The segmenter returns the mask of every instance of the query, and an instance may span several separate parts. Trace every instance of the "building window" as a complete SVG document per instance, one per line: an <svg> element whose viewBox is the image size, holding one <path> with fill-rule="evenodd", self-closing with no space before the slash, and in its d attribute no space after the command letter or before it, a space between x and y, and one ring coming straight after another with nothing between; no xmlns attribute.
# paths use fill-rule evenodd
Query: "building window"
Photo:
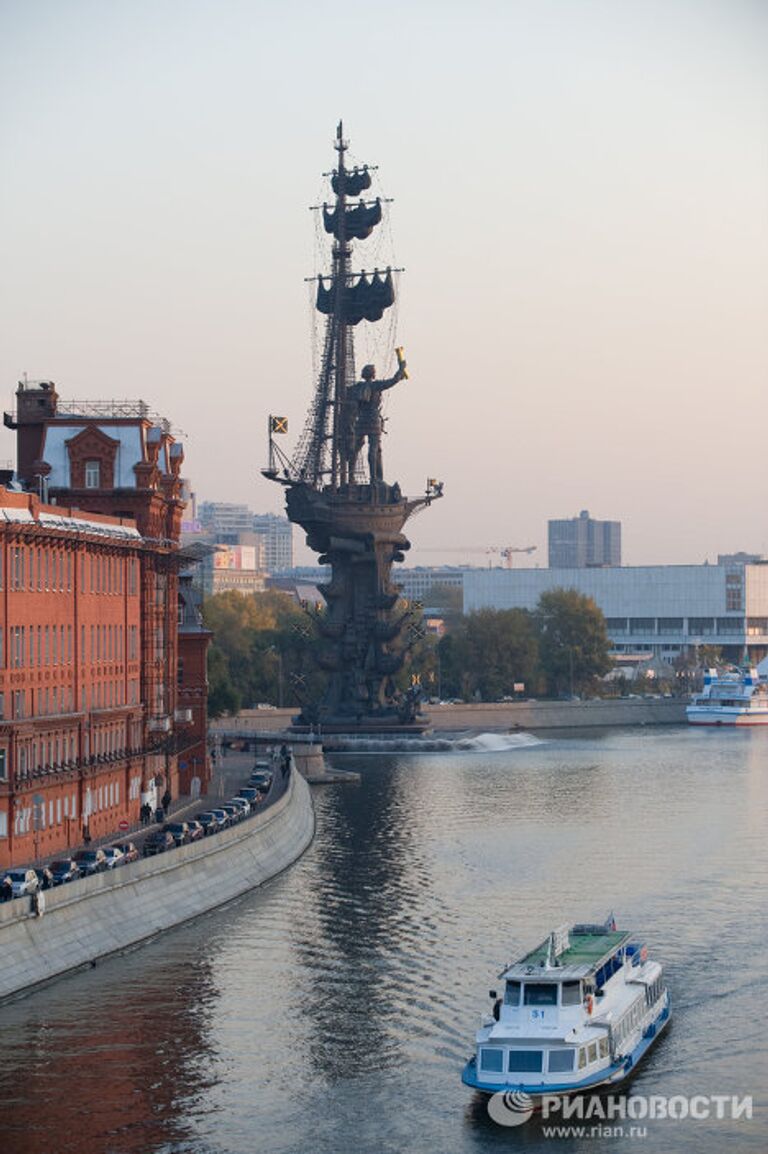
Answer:
<svg viewBox="0 0 768 1154"><path fill-rule="evenodd" d="M89 460L85 462L85 487L91 489L96 489L100 487L100 461Z"/></svg>

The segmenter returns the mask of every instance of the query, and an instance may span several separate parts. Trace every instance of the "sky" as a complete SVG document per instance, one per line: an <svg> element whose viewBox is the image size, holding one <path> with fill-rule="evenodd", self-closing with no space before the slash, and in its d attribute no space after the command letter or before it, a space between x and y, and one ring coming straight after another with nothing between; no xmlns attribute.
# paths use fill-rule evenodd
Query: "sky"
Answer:
<svg viewBox="0 0 768 1154"><path fill-rule="evenodd" d="M185 439L185 471L199 500L243 502L258 511L282 512L282 490L263 479L268 413L288 416L293 447L313 393L312 312L305 278L320 268L311 206L330 196L321 177L336 163L332 142L341 117L353 160L377 165L381 189L392 201L388 226L401 276L395 341L406 348L410 377L386 395L385 475L415 495L431 476L445 481L445 497L410 523L411 564L498 564L493 548L537 546L514 563L546 565L546 521L589 510L594 517L622 521L625 564L696 563L738 549L768 553L763 428L768 362L768 7L759 0L421 0L338 6L286 0L0 0L0 395L9 410L18 379L52 379L65 400L143 398ZM1 430L0 459L14 458L14 434ZM393 371L395 361L378 340L379 374Z"/></svg>

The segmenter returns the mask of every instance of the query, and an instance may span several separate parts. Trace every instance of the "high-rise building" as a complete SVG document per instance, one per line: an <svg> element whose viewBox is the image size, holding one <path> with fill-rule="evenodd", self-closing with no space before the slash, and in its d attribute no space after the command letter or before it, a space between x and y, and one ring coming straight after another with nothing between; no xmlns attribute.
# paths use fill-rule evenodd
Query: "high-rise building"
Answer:
<svg viewBox="0 0 768 1154"><path fill-rule="evenodd" d="M621 523L617 521L599 521L591 518L587 510L582 510L578 517L565 520L549 520L548 525L548 568L575 568L621 566Z"/></svg>
<svg viewBox="0 0 768 1154"><path fill-rule="evenodd" d="M255 514L252 519L252 528L263 543L265 569L270 573L279 573L293 568L293 528L291 522L285 517L272 514Z"/></svg>
<svg viewBox="0 0 768 1154"><path fill-rule="evenodd" d="M218 543L236 545L241 543L241 535L253 533L253 514L248 506L224 502L202 502L198 508L198 518L203 531Z"/></svg>

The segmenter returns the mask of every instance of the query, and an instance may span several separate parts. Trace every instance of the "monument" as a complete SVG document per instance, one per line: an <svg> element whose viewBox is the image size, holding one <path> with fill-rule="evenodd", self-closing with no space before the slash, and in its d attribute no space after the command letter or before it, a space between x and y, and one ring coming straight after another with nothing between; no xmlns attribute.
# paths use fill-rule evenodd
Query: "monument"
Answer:
<svg viewBox="0 0 768 1154"><path fill-rule="evenodd" d="M305 530L308 545L331 570L331 581L319 586L327 607L315 615L318 634L315 650L316 663L327 673L327 688L322 701L304 704L297 727L321 726L325 732L419 732L419 687L398 688L394 679L404 664L408 650L423 632L410 607L404 606L392 578L392 563L403 561L410 544L402 530L413 513L442 496L442 483L428 480L423 496L404 497L399 484L386 482L381 440L384 432L382 394L409 379L403 348L394 349L398 366L392 376L379 380L375 364L366 364L357 376L353 340L357 325L376 325L395 302L395 276L400 270L390 267L370 273L353 270L353 245L366 242L383 219L383 198L365 200L376 170L365 166L346 167L347 145L339 123L336 140L337 166L329 175L334 201L320 206L324 231L331 239L331 270L317 276L315 307L326 319L322 355L313 400L294 456L290 459L279 447L275 438L286 431L287 423L283 417L270 417L269 464L263 475L285 487L287 516Z"/></svg>

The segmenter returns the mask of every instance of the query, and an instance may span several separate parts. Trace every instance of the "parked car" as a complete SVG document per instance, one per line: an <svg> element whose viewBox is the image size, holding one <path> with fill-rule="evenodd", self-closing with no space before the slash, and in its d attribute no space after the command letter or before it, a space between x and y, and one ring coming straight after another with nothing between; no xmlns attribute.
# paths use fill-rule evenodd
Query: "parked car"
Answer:
<svg viewBox="0 0 768 1154"><path fill-rule="evenodd" d="M202 839L205 835L205 831L198 819L187 821L189 841L194 841Z"/></svg>
<svg viewBox="0 0 768 1154"><path fill-rule="evenodd" d="M13 897L18 897L26 895L36 893L39 888L39 883L37 875L34 869L18 868L14 868L6 871L4 876L11 879L11 891Z"/></svg>
<svg viewBox="0 0 768 1154"><path fill-rule="evenodd" d="M116 844L114 848L118 849L122 852L125 865L126 864L138 860L140 856L139 851L135 844L131 841Z"/></svg>
<svg viewBox="0 0 768 1154"><path fill-rule="evenodd" d="M50 868L53 879L53 885L57 886L72 881L81 876L81 870L77 863L74 859L69 858L67 859L60 859L52 862Z"/></svg>
<svg viewBox="0 0 768 1154"><path fill-rule="evenodd" d="M167 831L160 830L151 832L146 838L143 845L143 856L146 857L162 853L174 848L176 844L172 834Z"/></svg>
<svg viewBox="0 0 768 1154"><path fill-rule="evenodd" d="M171 822L165 824L162 828L162 832L167 832L172 835L175 845L179 846L185 844L190 840L189 835L189 828L187 822Z"/></svg>
<svg viewBox="0 0 768 1154"><path fill-rule="evenodd" d="M239 806L233 805L230 801L221 805L219 808L227 814L229 818L230 824L234 824L242 818L243 814Z"/></svg>
<svg viewBox="0 0 768 1154"><path fill-rule="evenodd" d="M75 855L75 860L84 876L102 872L107 869L107 861L103 849L96 849L94 850L84 850L78 851Z"/></svg>
<svg viewBox="0 0 768 1154"><path fill-rule="evenodd" d="M108 870L125 864L124 854L118 846L106 846L102 848L105 855Z"/></svg>
<svg viewBox="0 0 768 1154"><path fill-rule="evenodd" d="M45 867L36 867L34 871L38 879L39 888L44 890L52 888L54 883L51 868Z"/></svg>
<svg viewBox="0 0 768 1154"><path fill-rule="evenodd" d="M261 789L265 792L269 789L273 779L273 773L266 771L259 771L251 774L249 782L250 785Z"/></svg>
<svg viewBox="0 0 768 1154"><path fill-rule="evenodd" d="M218 831L222 827L221 822L214 812L210 811L205 811L197 815L196 821L203 829L206 835L212 834Z"/></svg>
<svg viewBox="0 0 768 1154"><path fill-rule="evenodd" d="M239 791L238 795L248 801L252 811L261 802L263 795L263 791L256 787L247 786L249 787L244 787Z"/></svg>

